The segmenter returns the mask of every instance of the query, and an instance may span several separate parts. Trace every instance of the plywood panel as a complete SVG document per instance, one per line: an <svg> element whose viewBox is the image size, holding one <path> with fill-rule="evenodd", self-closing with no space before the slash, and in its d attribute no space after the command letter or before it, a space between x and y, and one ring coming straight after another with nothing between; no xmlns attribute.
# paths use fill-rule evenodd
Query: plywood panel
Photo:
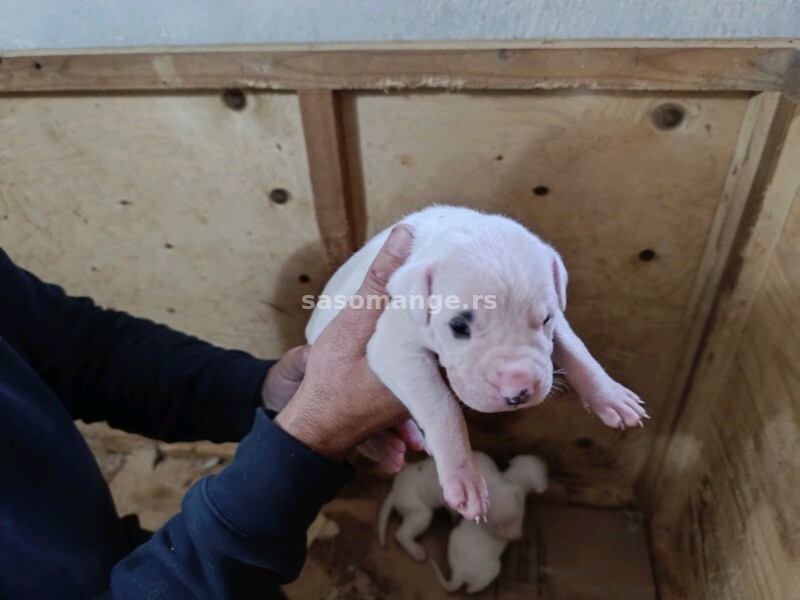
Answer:
<svg viewBox="0 0 800 600"><path fill-rule="evenodd" d="M612 374L642 394L656 420L682 343L680 327L749 98L744 95L683 95L570 92L530 94L453 94L355 95L350 100L357 115L369 230L374 233L406 213L434 202L453 202L514 216L561 250L571 277L567 317ZM612 432L585 415L577 402L561 401L505 418L499 415L482 418L475 442L526 445L543 443L552 447L551 462L565 471L580 472L595 464L595 480L621 474L626 482L640 468L647 432ZM675 129L657 129L651 120L655 109L672 102L686 114ZM654 258L648 262L639 258L642 250L653 250Z"/></svg>
<svg viewBox="0 0 800 600"><path fill-rule="evenodd" d="M0 129L3 133L0 168L0 244L16 261L48 280L63 284L70 293L91 295L101 303L160 321L223 345L243 348L264 356L275 356L290 344L302 342L302 329L308 315L301 307L300 296L322 285L324 267L312 202L297 98L290 94L248 94L244 110L230 110L217 94L137 95L41 97L8 97L0 99ZM269 199L274 188L288 190L289 201L280 206ZM308 275L310 282L300 283L299 275Z"/></svg>
<svg viewBox="0 0 800 600"><path fill-rule="evenodd" d="M660 413L648 459L648 466L637 483L637 490L646 506L652 503L651 493L656 491L663 457L677 421L685 406L718 395L757 292L800 179L800 175L792 165L776 175L777 164L783 157L778 150L783 147L795 112L794 102L776 93L760 93L750 100L726 182L706 244L682 327L683 350L668 392L670 401Z"/></svg>
<svg viewBox="0 0 800 600"><path fill-rule="evenodd" d="M800 326L797 311L800 299L800 193L795 198L741 337L720 395L689 404L672 437L661 469L664 475L656 492L651 527L654 553L663 599L705 597L738 600L800 598L800 432L800 377L798 345ZM796 119L778 169L782 181L796 179L800 120ZM782 188L775 182L767 193L778 193Z"/></svg>

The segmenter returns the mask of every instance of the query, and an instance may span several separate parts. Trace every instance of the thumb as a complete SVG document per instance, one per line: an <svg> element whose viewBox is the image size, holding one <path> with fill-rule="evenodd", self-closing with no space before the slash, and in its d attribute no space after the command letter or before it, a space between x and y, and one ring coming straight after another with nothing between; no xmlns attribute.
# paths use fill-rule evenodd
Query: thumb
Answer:
<svg viewBox="0 0 800 600"><path fill-rule="evenodd" d="M381 296L386 295L386 285L392 275L406 260L410 254L413 237L413 230L406 223L395 226L373 262L361 287L357 293L364 296L369 295Z"/></svg>
<svg viewBox="0 0 800 600"><path fill-rule="evenodd" d="M264 405L271 410L280 411L297 391L305 375L306 363L310 346L300 346L291 349L274 365L268 371L262 390L262 397Z"/></svg>
<svg viewBox="0 0 800 600"><path fill-rule="evenodd" d="M274 367L282 378L291 381L298 381L302 380L305 374L308 356L311 346L307 345L292 348L286 353Z"/></svg>
<svg viewBox="0 0 800 600"><path fill-rule="evenodd" d="M404 223L394 227L391 233L371 265L361 286L351 300L340 313L342 325L347 329L361 334L370 335L374 329L377 321L387 304L388 298L386 287L389 279L399 267L403 264L410 254L413 240L413 229Z"/></svg>

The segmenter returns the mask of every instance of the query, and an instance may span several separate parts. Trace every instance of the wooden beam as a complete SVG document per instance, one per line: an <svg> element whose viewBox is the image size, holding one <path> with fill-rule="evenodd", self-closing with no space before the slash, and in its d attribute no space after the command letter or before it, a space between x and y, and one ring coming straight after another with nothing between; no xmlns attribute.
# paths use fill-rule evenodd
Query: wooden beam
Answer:
<svg viewBox="0 0 800 600"><path fill-rule="evenodd" d="M692 302L688 305L695 308L686 325L686 354L679 367L662 414L658 416L654 439L646 467L637 486L641 499L650 507L661 492L660 480L668 475L664 470L664 458L685 406L716 398L725 382L729 367L789 209L800 184L800 153L784 147L789 129L798 112L796 103L782 94L765 93L753 98L744 122L721 202L715 218L697 277ZM798 147L798 140L793 140L792 148Z"/></svg>
<svg viewBox="0 0 800 600"><path fill-rule="evenodd" d="M300 90L298 94L308 160L309 171L314 198L315 211L328 265L331 272L340 266L356 250L355 237L354 212L351 194L350 174L347 162L348 155L343 126L341 100L339 93L328 90Z"/></svg>
<svg viewBox="0 0 800 600"><path fill-rule="evenodd" d="M759 41L731 45L692 41L679 43L635 41L606 42L544 42L472 44L401 44L374 46L319 46L165 50L89 51L6 53L0 57L0 93L45 92L200 90L234 87L260 89L344 89L377 90L429 88L454 89L542 89L571 88L653 90L782 90L797 87L798 52L788 39L783 45Z"/></svg>

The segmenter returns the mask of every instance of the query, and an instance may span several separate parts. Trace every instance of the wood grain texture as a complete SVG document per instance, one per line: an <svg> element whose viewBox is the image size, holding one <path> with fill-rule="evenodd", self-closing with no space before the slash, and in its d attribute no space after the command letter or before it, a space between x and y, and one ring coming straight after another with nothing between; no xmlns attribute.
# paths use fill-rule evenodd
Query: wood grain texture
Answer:
<svg viewBox="0 0 800 600"><path fill-rule="evenodd" d="M215 93L169 96L79 96L0 99L0 128L5 142L0 155L0 243L15 260L44 279L63 284L69 293L90 295L103 304L163 322L216 343L274 357L293 344L301 343L308 312L300 307L302 294L317 292L324 282L323 256L316 225L297 99L291 94L248 94L245 110L232 112ZM286 188L291 196L285 205L275 205L268 196L273 188ZM301 274L309 275L309 283L298 281Z"/></svg>
<svg viewBox="0 0 800 600"><path fill-rule="evenodd" d="M734 245L741 229L749 227L748 223L742 223L743 216L757 214L767 183L777 164L780 149L793 114L793 103L778 93L766 92L755 96L750 100L724 187L708 237L681 327L681 337L684 341L677 368L668 392L669 400L655 425L655 436L646 468L639 483L639 492L645 502L650 502L649 494L656 491L662 458L689 393L697 398L716 393L707 389L690 391L693 373L698 364L700 351L704 349L719 357L729 348L731 355L736 343L709 343L707 325L715 310L722 286L727 284L723 279L731 257L737 250ZM725 372L726 366L718 366L721 372Z"/></svg>
<svg viewBox="0 0 800 600"><path fill-rule="evenodd" d="M734 287L721 293L719 311L705 340L708 345L693 380L684 412L670 438L655 489L650 491L651 537L661 598L729 598L733 600L783 600L800 598L800 434L800 373L798 369L800 325L796 310L800 299L800 117L796 115L768 185L757 217L747 229L746 244L737 251L740 257Z"/></svg>
<svg viewBox="0 0 800 600"><path fill-rule="evenodd" d="M358 118L369 231L373 234L409 212L435 202L455 203L510 215L548 240L561 252L570 273L567 317L610 373L643 396L657 421L683 343L680 328L747 106L747 95L697 95L540 92L536 93L472 93L354 94L349 99ZM617 485L619 499L632 497L629 490L645 459L651 428L623 433L605 428L596 418L585 414L577 400L564 400L509 416L472 414L474 445L480 449L547 447L547 459L584 487ZM672 102L684 110L683 122L669 132L656 129L651 122L654 109ZM654 260L642 261L642 250L653 250Z"/></svg>
<svg viewBox="0 0 800 600"><path fill-rule="evenodd" d="M27 53L5 53L0 64L0 92L200 90L233 87L292 90L319 88L377 90L427 88L464 89L546 89L579 87L597 89L668 90L780 90L796 87L798 60L791 39L782 44L753 42L730 45L694 41L680 45L664 42L622 41L611 44L537 42L498 44L393 45L336 47L264 47L248 49L203 49L72 52L67 54Z"/></svg>
<svg viewBox="0 0 800 600"><path fill-rule="evenodd" d="M340 99L337 92L326 90L301 90L298 95L308 158L308 165L314 198L315 213L325 252L328 268L331 273L345 262L356 249L355 236L355 219L350 181L350 173L347 163L348 155Z"/></svg>
<svg viewBox="0 0 800 600"><path fill-rule="evenodd" d="M301 295L320 291L328 268L341 263L365 236L432 202L451 202L511 215L555 245L564 257L571 276L567 317L612 375L642 394L656 420L643 430L617 432L606 428L568 395L515 415L467 414L474 446L504 457L531 451L547 458L553 477L552 499L602 507L634 507L634 484L656 439L640 489L652 516L651 531L663 598L796 599L798 592L800 457L796 306L800 299L800 199L800 122L787 98L776 92L654 92L645 90L797 90L795 50L779 47L586 44L445 47L301 48L2 56L0 92L37 92L0 96L0 126L6 143L0 153L0 243L20 264L72 291L216 342L272 357L301 340L308 312L301 309ZM301 94L248 92L243 111L229 110L216 93L173 91L225 87L299 87ZM157 448L171 458L231 455L232 446L176 445ZM370 93L336 89L449 88L530 88L534 91ZM660 131L651 121L658 107L675 104L683 116L676 128ZM128 437L108 436L109 443L131 454L142 449ZM268 198L275 187L289 190L289 202L278 206ZM544 90L549 87L624 88L632 91ZM101 90L103 94L46 95L38 92ZM121 90L174 90L169 93L109 93ZM144 477L134 468L130 483ZM135 497L121 503L135 510Z"/></svg>

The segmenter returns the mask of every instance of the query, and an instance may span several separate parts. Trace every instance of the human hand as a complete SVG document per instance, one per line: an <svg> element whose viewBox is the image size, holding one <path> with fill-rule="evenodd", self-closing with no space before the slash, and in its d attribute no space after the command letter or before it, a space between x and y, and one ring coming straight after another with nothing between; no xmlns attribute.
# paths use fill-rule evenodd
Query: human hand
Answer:
<svg viewBox="0 0 800 600"><path fill-rule="evenodd" d="M262 388L262 398L264 406L268 409L277 412L283 409L297 391L305 375L307 358L310 346L306 345L292 348L284 354L282 358L269 369Z"/></svg>
<svg viewBox="0 0 800 600"><path fill-rule="evenodd" d="M365 299L357 309L349 302L325 329L308 352L305 376L296 393L275 419L275 423L288 433L314 450L333 458L341 458L352 448L371 434L406 420L409 415L407 410L385 387L369 367L366 355L367 344L384 309L385 302L365 301L370 297L379 297L389 301L385 287L392 273L404 263L410 252L413 232L407 225L400 225L395 227L370 268L366 278L356 295Z"/></svg>

